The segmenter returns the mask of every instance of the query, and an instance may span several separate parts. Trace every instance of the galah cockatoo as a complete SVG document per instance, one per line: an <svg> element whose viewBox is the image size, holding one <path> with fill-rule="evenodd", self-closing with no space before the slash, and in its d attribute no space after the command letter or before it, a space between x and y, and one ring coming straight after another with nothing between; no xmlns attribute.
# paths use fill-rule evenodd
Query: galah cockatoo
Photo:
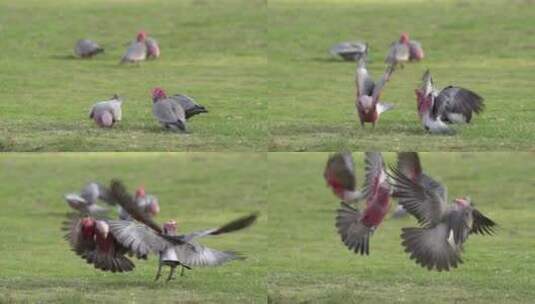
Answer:
<svg viewBox="0 0 535 304"><path fill-rule="evenodd" d="M111 192L115 201L137 221L110 221L110 229L120 243L128 248L138 256L146 256L150 253L158 254L161 258L156 280L160 277L162 265L169 265L171 269L168 280L172 279L176 267L180 265L186 268L205 266L216 266L242 257L233 252L214 250L197 243L196 239L211 235L219 235L244 229L252 225L256 220L258 215L255 213L239 218L219 227L176 236L176 223L172 220L161 227L150 218L143 214L131 195L127 192L123 184L115 179L111 186Z"/></svg>
<svg viewBox="0 0 535 304"><path fill-rule="evenodd" d="M144 187L140 186L136 191L134 197L134 201L137 205L139 209L147 215L147 216L152 217L156 216L160 211L160 209L157 197L146 193ZM125 211L122 207L119 207L119 218L122 220L133 220L129 213Z"/></svg>
<svg viewBox="0 0 535 304"><path fill-rule="evenodd" d="M105 213L108 209L97 204L97 200L101 200L111 205L114 205L113 201L112 201L110 196L109 191L106 187L100 184L95 182L91 182L86 185L82 190L80 194L74 193L70 193L65 195L64 197L69 206L81 214L86 215L101 215Z"/></svg>
<svg viewBox="0 0 535 304"><path fill-rule="evenodd" d="M360 41L354 42L342 42L332 46L329 51L332 57L336 57L340 56L342 58L347 61L357 61L368 52L368 44Z"/></svg>
<svg viewBox="0 0 535 304"><path fill-rule="evenodd" d="M373 233L383 221L389 209L390 203L391 188L387 178L384 161L380 152L366 152L365 160L366 164L365 173L365 180L362 192L362 197L366 200L366 204L361 209L354 207L343 201L341 203L341 207L337 210L336 227L343 243L351 250L362 255L369 255L369 239Z"/></svg>
<svg viewBox="0 0 535 304"><path fill-rule="evenodd" d="M145 60L147 57L147 48L146 41L147 35L144 31L140 31L137 35L136 41L132 42L123 57L120 63L136 63Z"/></svg>
<svg viewBox="0 0 535 304"><path fill-rule="evenodd" d="M358 60L356 72L356 82L357 94L355 104L358 113L361 126L364 127L365 123L371 123L374 128L377 121L378 121L381 114L393 108L392 104L387 103L380 101L381 94L386 84L389 80L394 69L391 65L387 67L381 79L380 79L375 83L372 79L367 69L366 56L363 56Z"/></svg>
<svg viewBox="0 0 535 304"><path fill-rule="evenodd" d="M184 110L185 112L185 116L186 120L198 114L204 113L208 113L207 109L203 106L199 104L192 98L188 96L180 94L177 94L170 97L169 98L173 99L179 103Z"/></svg>
<svg viewBox="0 0 535 304"><path fill-rule="evenodd" d="M89 118L94 120L97 125L101 127L112 127L116 122L121 121L122 117L122 100L116 93L110 100L98 102L91 107L90 111Z"/></svg>
<svg viewBox="0 0 535 304"><path fill-rule="evenodd" d="M64 223L63 229L68 231L65 237L74 252L89 264L93 264L95 268L103 271L120 272L125 272L132 271L135 266L132 261L124 255L130 251L118 242L111 232L108 222L87 216L83 217L72 216L70 220Z"/></svg>
<svg viewBox="0 0 535 304"><path fill-rule="evenodd" d="M470 123L473 113L479 114L484 108L484 99L476 93L467 89L455 86L449 86L439 91L434 86L431 74L427 69L422 78L422 83L420 88L415 90L417 101L417 108L420 119L425 129L432 133L450 133L454 131L447 124Z"/></svg>
<svg viewBox="0 0 535 304"><path fill-rule="evenodd" d="M185 112L182 106L174 99L168 98L164 90L160 88L155 88L152 90L153 110L153 115L157 118L161 125L167 129L176 130L186 131L186 119Z"/></svg>
<svg viewBox="0 0 535 304"><path fill-rule="evenodd" d="M394 67L394 68L400 65L403 67L403 63L410 61L419 61L424 58L424 53L423 49L421 45L418 41L410 40L408 33L402 33L400 38L398 42L393 42L391 45L385 61L389 65Z"/></svg>
<svg viewBox="0 0 535 304"><path fill-rule="evenodd" d="M145 40L147 51L147 59L154 59L159 58L160 54L160 48L158 43L157 40L151 37L147 37Z"/></svg>
<svg viewBox="0 0 535 304"><path fill-rule="evenodd" d="M88 39L82 39L77 41L76 46L75 44L74 52L77 57L84 58L90 58L99 53L104 52L104 50L100 45L93 41Z"/></svg>
<svg viewBox="0 0 535 304"><path fill-rule="evenodd" d="M418 154L413 152L399 154L397 167L391 168L394 191L393 196L399 199L399 203L412 215L418 220L420 227L402 228L401 239L406 252L410 254L410 258L429 270L448 271L462 263L461 254L463 250L463 246L470 234L493 234L496 223L474 208L470 198L464 197L455 199L452 204L448 204L447 197L447 192L443 185L423 173Z"/></svg>

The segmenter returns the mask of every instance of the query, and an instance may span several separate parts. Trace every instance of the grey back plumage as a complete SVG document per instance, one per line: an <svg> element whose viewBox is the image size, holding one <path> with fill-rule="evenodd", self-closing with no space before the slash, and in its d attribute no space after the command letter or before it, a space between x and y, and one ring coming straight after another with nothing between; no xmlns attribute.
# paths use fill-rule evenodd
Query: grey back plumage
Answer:
<svg viewBox="0 0 535 304"><path fill-rule="evenodd" d="M122 58L121 63L133 62L137 62L145 60L147 55L147 47L145 43L146 42L142 42L134 41L129 47L125 53Z"/></svg>
<svg viewBox="0 0 535 304"><path fill-rule="evenodd" d="M185 116L186 120L193 116L194 116L201 113L208 113L207 109L203 106L199 104L192 98L188 96L180 94L177 94L172 96L169 98L173 99L179 103L183 109L185 113Z"/></svg>
<svg viewBox="0 0 535 304"><path fill-rule="evenodd" d="M173 128L181 128L180 125L185 129L186 120L185 111L179 103L173 99L169 98L165 98L157 101L153 103L153 114L163 126Z"/></svg>
<svg viewBox="0 0 535 304"><path fill-rule="evenodd" d="M330 48L329 52L331 56L336 57L340 56L343 59L347 61L355 61L362 57L363 55L367 53L368 47L367 43L360 41L356 41L354 42L342 42L334 45Z"/></svg>
<svg viewBox="0 0 535 304"><path fill-rule="evenodd" d="M104 51L104 49L97 43L91 40L87 39L80 39L82 40L78 40L75 46L74 51L76 56L84 58L93 56Z"/></svg>

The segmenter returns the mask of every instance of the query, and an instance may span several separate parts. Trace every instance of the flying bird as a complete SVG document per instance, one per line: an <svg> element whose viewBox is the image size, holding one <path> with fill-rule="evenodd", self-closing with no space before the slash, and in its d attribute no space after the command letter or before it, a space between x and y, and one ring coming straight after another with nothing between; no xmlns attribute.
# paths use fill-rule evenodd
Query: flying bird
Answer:
<svg viewBox="0 0 535 304"><path fill-rule="evenodd" d="M121 121L122 117L122 99L116 94L109 100L98 102L91 107L90 111L89 118L94 120L97 125L101 127L112 127L116 122Z"/></svg>
<svg viewBox="0 0 535 304"><path fill-rule="evenodd" d="M421 122L425 129L431 133L450 133L455 132L447 125L454 124L470 123L472 119L473 113L478 114L484 110L484 99L476 93L470 90L455 86L448 86L439 91L434 86L433 80L430 71L428 70L423 74L421 87L415 90L417 102L417 109Z"/></svg>
<svg viewBox="0 0 535 304"><path fill-rule="evenodd" d="M137 34L136 41L132 42L126 52L121 59L121 63L137 63L143 61L147 58L147 43L146 45L147 32L141 31Z"/></svg>
<svg viewBox="0 0 535 304"><path fill-rule="evenodd" d="M476 209L468 196L455 199L452 204L448 204L446 189L443 185L424 173L423 173L418 154L414 152L399 153L397 167L391 167L391 176L394 189L393 195L406 210L417 219L420 227L402 228L401 239L405 250L416 263L429 270L448 271L462 263L461 255L464 245L470 234L492 235L497 224Z"/></svg>
<svg viewBox="0 0 535 304"><path fill-rule="evenodd" d="M332 46L329 51L330 55L334 57L340 57L347 61L357 61L368 52L368 44L360 41L354 42L342 42Z"/></svg>
<svg viewBox="0 0 535 304"><path fill-rule="evenodd" d="M328 159L325 167L323 176L327 184L335 195L341 200L349 204L353 202L356 202L363 197L363 193L357 190L357 179L355 173L355 165L351 153L346 152L332 154Z"/></svg>
<svg viewBox="0 0 535 304"><path fill-rule="evenodd" d="M176 130L186 131L186 115L184 109L179 102L172 98L168 98L165 92L162 88L154 88L152 91L153 113L163 127L167 129Z"/></svg>
<svg viewBox="0 0 535 304"><path fill-rule="evenodd" d="M409 36L408 33L402 33L400 37L399 41L393 42L390 47L387 55L384 62L391 66L396 67L399 65L403 68L403 63L411 61L419 61L424 58L424 52L420 42L412 40L409 40Z"/></svg>
<svg viewBox="0 0 535 304"><path fill-rule="evenodd" d="M392 104L387 103L380 101L381 94L385 86L394 70L393 66L388 66L385 71L381 79L376 82L373 81L367 69L366 56L363 56L358 60L356 72L356 78L357 96L355 102L356 107L359 117L361 126L364 127L365 123L371 123L374 128L377 121L378 121L381 114L393 108Z"/></svg>
<svg viewBox="0 0 535 304"><path fill-rule="evenodd" d="M369 255L369 239L373 233L383 221L390 207L390 202L391 188L387 178L384 161L380 152L366 152L365 161L366 164L365 171L366 176L363 188L363 198L366 202L361 211L358 207L351 206L342 200L341 207L337 210L336 227L343 243L351 250L362 255Z"/></svg>
<svg viewBox="0 0 535 304"><path fill-rule="evenodd" d="M102 52L104 52L104 49L97 43L91 40L87 39L82 39L77 41L76 46L75 44L74 52L77 57L84 58L90 58Z"/></svg>
<svg viewBox="0 0 535 304"><path fill-rule="evenodd" d="M161 269L163 265L171 266L171 270L168 277L168 281L172 279L177 266L183 266L182 270L186 268L206 266L217 266L232 260L241 259L240 255L231 251L221 251L209 248L198 243L197 239L212 235L219 235L237 231L249 227L255 222L257 217L256 213L236 219L219 227L197 231L192 233L176 235L176 223L173 219L161 227L145 214L141 210L121 182L114 179L111 186L111 193L117 203L137 221L110 221L110 229L112 233L122 245L128 248L138 256L146 256L151 253L157 254L160 258L160 262L157 273L156 280L161 276Z"/></svg>
<svg viewBox="0 0 535 304"><path fill-rule="evenodd" d="M67 203L70 207L78 212L83 215L102 215L109 210L108 209L97 204L97 200L101 200L111 205L115 205L111 198L108 189L104 186L100 184L95 182L91 182L86 185L79 194L77 193L69 193L64 196Z"/></svg>

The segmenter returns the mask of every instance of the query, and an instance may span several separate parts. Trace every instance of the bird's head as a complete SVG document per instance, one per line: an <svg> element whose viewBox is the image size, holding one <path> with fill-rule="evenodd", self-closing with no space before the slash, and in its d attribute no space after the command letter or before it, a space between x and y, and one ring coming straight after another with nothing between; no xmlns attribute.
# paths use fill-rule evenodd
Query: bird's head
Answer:
<svg viewBox="0 0 535 304"><path fill-rule="evenodd" d="M164 222L163 228L164 234L167 234L172 235L176 234L176 221L174 220L170 220L165 223Z"/></svg>
<svg viewBox="0 0 535 304"><path fill-rule="evenodd" d="M158 87L157 87L152 90L152 94L153 102L154 102L167 97L165 92L162 88Z"/></svg>
<svg viewBox="0 0 535 304"><path fill-rule="evenodd" d="M141 32L138 32L137 36L137 40L138 42L142 42L146 39L147 35L148 34L144 31L139 31Z"/></svg>
<svg viewBox="0 0 535 304"><path fill-rule="evenodd" d="M139 186L136 191L135 196L137 198L141 198L146 196L146 194L145 190L143 186Z"/></svg>
<svg viewBox="0 0 535 304"><path fill-rule="evenodd" d="M405 44L409 43L409 34L405 32L401 34L399 42Z"/></svg>
<svg viewBox="0 0 535 304"><path fill-rule="evenodd" d="M427 112L431 109L433 101L433 97L432 94L430 94L426 96L423 90L421 89L415 89L415 92L417 100L417 105L418 113L421 115Z"/></svg>
<svg viewBox="0 0 535 304"><path fill-rule="evenodd" d="M96 229L99 234L105 239L108 237L109 231L109 225L104 221L99 220L97 221L96 222Z"/></svg>
<svg viewBox="0 0 535 304"><path fill-rule="evenodd" d="M454 200L455 204L459 207L467 207L471 206L471 199L468 197L460 197L462 198L457 198Z"/></svg>
<svg viewBox="0 0 535 304"><path fill-rule="evenodd" d="M148 211L152 216L156 216L160 211L160 209L159 204L157 198L153 197L148 207Z"/></svg>

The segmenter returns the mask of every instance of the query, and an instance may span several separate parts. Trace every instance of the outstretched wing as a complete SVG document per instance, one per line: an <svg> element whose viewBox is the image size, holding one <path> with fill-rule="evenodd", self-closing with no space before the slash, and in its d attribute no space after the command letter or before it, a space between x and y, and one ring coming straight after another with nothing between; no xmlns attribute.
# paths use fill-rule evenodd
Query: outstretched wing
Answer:
<svg viewBox="0 0 535 304"><path fill-rule="evenodd" d="M145 257L151 252L156 254L173 246L173 244L164 239L156 232L143 224L131 221L117 220L109 221L110 231L118 242L123 246L135 253L137 257Z"/></svg>
<svg viewBox="0 0 535 304"><path fill-rule="evenodd" d="M398 160L398 167L390 167L392 173L389 174L394 182L394 197L399 199L399 203L411 214L416 217L419 223L426 226L432 223L438 223L447 205L444 189L442 185L426 175L421 174L421 167L416 165L419 164L418 156L414 154L410 155L401 156L401 164ZM413 179L401 171L410 172L420 172L420 175ZM411 166L409 162L413 162ZM409 161L405 160L413 159Z"/></svg>
<svg viewBox="0 0 535 304"><path fill-rule="evenodd" d="M218 235L238 231L246 228L250 226L255 223L259 213L254 213L247 216L241 217L225 224L217 228L208 229L194 232L189 234L174 236L166 235L162 235L162 237L169 241L176 242L188 243L195 239L200 238L211 235Z"/></svg>
<svg viewBox="0 0 535 304"><path fill-rule="evenodd" d="M382 77L377 81L374 87L372 97L374 105L376 105L380 98L380 96L386 84L389 80L392 73L393 73L394 69L393 65L388 65L390 66L387 66L384 72Z"/></svg>
<svg viewBox="0 0 535 304"><path fill-rule="evenodd" d="M175 251L177 255L177 259L183 264L190 266L198 267L209 266L217 266L233 260L240 259L245 259L237 253L232 251L221 251L209 248L202 245L194 241L188 244L180 245L175 247Z"/></svg>
<svg viewBox="0 0 535 304"><path fill-rule="evenodd" d="M95 250L96 246L96 243L93 237L85 237L82 233L82 227L81 222L82 218L78 215L73 213L67 214L67 220L62 223L62 230L67 232L64 238L68 241L71 248L76 254L84 258L85 258L88 252Z"/></svg>
<svg viewBox="0 0 535 304"><path fill-rule="evenodd" d="M365 152L365 179L363 189L364 196L367 197L368 201L372 198L377 191L381 184L387 183L387 175L386 176L384 161L381 152ZM387 184L387 190L390 186Z"/></svg>
<svg viewBox="0 0 535 304"><path fill-rule="evenodd" d="M140 222L146 225L152 229L157 233L162 234L162 228L155 222L152 219L148 214L141 209L139 205L135 203L134 199L127 191L124 185L120 180L115 179L111 181L111 187L110 185L112 199L124 209L131 217Z"/></svg>
<svg viewBox="0 0 535 304"><path fill-rule="evenodd" d="M494 229L497 225L496 223L489 218L485 216L480 212L476 209L473 209L472 213L473 219L472 228L470 232L471 233L479 234L483 235L488 234L486 235L491 235L495 233Z"/></svg>
<svg viewBox="0 0 535 304"><path fill-rule="evenodd" d="M361 221L362 215L360 211L341 201L341 207L337 211L337 215L335 224L342 241L346 246L349 249L362 255L369 255L369 241L371 233L371 229L363 224Z"/></svg>
<svg viewBox="0 0 535 304"><path fill-rule="evenodd" d="M459 87L452 86L448 86L441 91L436 98L432 113L433 117L449 114L460 114L466 117L466 122L470 121L472 116L472 112L478 114L483 111L484 107L483 103L484 99L476 93L470 90Z"/></svg>

